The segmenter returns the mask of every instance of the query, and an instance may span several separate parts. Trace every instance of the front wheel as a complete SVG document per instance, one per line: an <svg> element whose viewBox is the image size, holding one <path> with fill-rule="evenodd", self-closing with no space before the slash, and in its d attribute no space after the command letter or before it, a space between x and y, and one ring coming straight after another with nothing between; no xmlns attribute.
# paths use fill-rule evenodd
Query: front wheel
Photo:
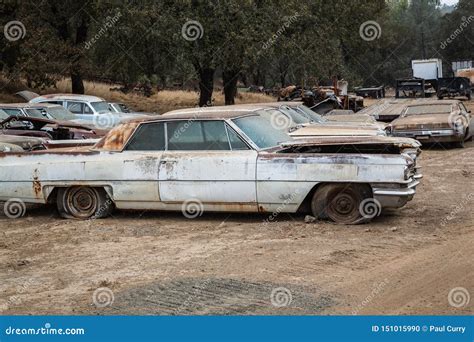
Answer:
<svg viewBox="0 0 474 342"><path fill-rule="evenodd" d="M359 208L363 205L363 201L372 197L370 186L363 184L324 184L317 189L313 196L311 206L314 217L327 218L337 223L348 224L356 224L366 222L370 220Z"/></svg>
<svg viewBox="0 0 474 342"><path fill-rule="evenodd" d="M58 211L60 215L65 218L71 218L85 220L95 218L103 218L108 216L112 212L114 207L113 202L108 196L104 189L84 186L75 186L71 187L58 189L57 202Z"/></svg>

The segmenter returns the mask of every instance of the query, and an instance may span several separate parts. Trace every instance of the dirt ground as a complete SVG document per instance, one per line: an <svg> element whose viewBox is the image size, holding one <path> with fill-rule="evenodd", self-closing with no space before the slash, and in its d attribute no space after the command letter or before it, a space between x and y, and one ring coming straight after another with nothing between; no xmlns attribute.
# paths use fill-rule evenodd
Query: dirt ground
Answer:
<svg viewBox="0 0 474 342"><path fill-rule="evenodd" d="M326 222L304 223L304 216L279 215L275 223L264 225L265 215L230 214L205 214L195 219L186 219L179 213L139 212L116 212L112 218L85 222L60 219L53 208L29 208L25 217L13 220L0 215L0 314L158 314L171 315L194 314L425 314L473 314L474 299L469 301L469 295L474 296L474 202L474 143L469 141L464 149L429 148L424 150L419 160L424 178L413 201L401 209L384 213L369 224L354 226L335 225Z"/></svg>

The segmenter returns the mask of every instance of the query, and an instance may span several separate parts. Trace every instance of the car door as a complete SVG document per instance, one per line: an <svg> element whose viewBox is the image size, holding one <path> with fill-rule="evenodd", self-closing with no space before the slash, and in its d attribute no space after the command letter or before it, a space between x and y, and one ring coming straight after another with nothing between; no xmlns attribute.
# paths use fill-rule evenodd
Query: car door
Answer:
<svg viewBox="0 0 474 342"><path fill-rule="evenodd" d="M152 122L148 123L142 123L137 129L129 141L120 155L121 166L115 166L121 168L120 185L114 189L114 199L124 205L121 206L131 209L160 209L159 203L160 201L158 187L158 171L160 162L166 145L165 140L164 123L160 122Z"/></svg>
<svg viewBox="0 0 474 342"><path fill-rule="evenodd" d="M159 169L159 191L161 200L169 205L174 205L176 210L179 206L183 211L191 207L198 211L258 211L255 180L257 152L249 147L223 120L180 120L167 122L167 149L163 155Z"/></svg>

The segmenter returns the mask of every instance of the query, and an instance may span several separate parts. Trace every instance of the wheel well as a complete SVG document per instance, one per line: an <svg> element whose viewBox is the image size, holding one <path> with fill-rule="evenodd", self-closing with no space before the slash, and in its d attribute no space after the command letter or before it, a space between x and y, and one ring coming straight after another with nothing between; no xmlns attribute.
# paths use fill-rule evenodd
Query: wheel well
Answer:
<svg viewBox="0 0 474 342"><path fill-rule="evenodd" d="M59 188L67 188L77 186L88 186L92 188L95 188L104 190L108 196L112 199L112 188L109 186L93 186L77 184L69 184L71 185L63 186L54 186L50 193L49 194L46 200L46 203L51 204L57 203L56 202Z"/></svg>
<svg viewBox="0 0 474 342"><path fill-rule="evenodd" d="M311 212L311 202L314 194L317 190L320 187L324 185L331 184L353 184L366 185L370 190L371 195L373 195L372 188L372 186L368 183L343 182L322 182L317 184L308 192L308 193L298 208L297 212L300 213L306 213Z"/></svg>

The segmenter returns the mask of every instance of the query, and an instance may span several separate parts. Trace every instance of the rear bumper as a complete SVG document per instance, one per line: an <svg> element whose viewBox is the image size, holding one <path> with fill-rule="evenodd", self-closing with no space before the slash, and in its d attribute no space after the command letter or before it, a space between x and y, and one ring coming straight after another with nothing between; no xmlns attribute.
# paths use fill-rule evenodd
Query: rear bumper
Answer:
<svg viewBox="0 0 474 342"><path fill-rule="evenodd" d="M404 184L396 184L390 185L382 184L373 186L373 194L374 198L381 204L382 208L398 208L404 206L408 201L412 200L416 192L416 186L420 184L420 180L423 176L420 174L416 174L410 179L408 183Z"/></svg>
<svg viewBox="0 0 474 342"><path fill-rule="evenodd" d="M422 143L450 142L459 142L464 140L464 134L459 134L452 129L441 129L439 130L422 130L400 131L393 131L392 134L393 136L400 137L412 138L418 140Z"/></svg>

